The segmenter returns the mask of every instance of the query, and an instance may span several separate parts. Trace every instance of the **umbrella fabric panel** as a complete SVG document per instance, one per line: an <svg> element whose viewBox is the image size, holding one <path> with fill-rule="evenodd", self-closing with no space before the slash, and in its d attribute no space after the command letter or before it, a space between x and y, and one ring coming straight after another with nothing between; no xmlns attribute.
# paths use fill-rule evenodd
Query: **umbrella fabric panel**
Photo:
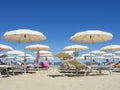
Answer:
<svg viewBox="0 0 120 90"><path fill-rule="evenodd" d="M3 40L4 39L8 41L15 42L34 42L37 41L35 42L44 40L47 38L40 32L27 29L23 30L25 29L20 29L18 30L6 32L3 36Z"/></svg>
<svg viewBox="0 0 120 90"><path fill-rule="evenodd" d="M32 45L26 46L26 48L24 49L29 50L37 50L35 51L39 50L37 51L42 50L49 50L50 48L50 47L46 45L42 45L38 44L36 45Z"/></svg>
<svg viewBox="0 0 120 90"><path fill-rule="evenodd" d="M86 31L77 33L69 39L73 40L72 41L84 43L91 43L100 42L104 42L112 39L112 37L113 37L111 33L101 31L97 30L90 30Z"/></svg>
<svg viewBox="0 0 120 90"><path fill-rule="evenodd" d="M72 45L64 47L64 50L72 51L81 50L87 50L89 48L87 46L79 45Z"/></svg>

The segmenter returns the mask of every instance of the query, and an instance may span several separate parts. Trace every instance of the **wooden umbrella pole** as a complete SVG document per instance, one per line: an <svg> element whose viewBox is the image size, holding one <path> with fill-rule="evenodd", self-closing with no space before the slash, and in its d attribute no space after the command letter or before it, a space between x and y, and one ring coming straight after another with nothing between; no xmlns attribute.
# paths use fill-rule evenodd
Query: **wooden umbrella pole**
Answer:
<svg viewBox="0 0 120 90"><path fill-rule="evenodd" d="M90 45L90 56L91 66L92 64L92 36L90 34L90 42L91 40Z"/></svg>
<svg viewBox="0 0 120 90"><path fill-rule="evenodd" d="M26 56L26 51L25 46L26 48L26 42L24 45L24 73L28 72L27 71L27 64L26 61L27 63Z"/></svg>

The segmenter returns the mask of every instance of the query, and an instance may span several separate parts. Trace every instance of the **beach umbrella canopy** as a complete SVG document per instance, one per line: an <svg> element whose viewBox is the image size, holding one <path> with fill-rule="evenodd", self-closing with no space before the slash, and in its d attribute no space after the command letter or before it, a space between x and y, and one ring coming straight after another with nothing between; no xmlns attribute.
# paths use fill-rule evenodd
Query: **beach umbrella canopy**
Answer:
<svg viewBox="0 0 120 90"><path fill-rule="evenodd" d="M84 60L86 58L84 56L80 56L75 59L79 60Z"/></svg>
<svg viewBox="0 0 120 90"><path fill-rule="evenodd" d="M64 50L69 51L78 51L83 50L87 50L89 48L87 46L79 45L72 45L64 47Z"/></svg>
<svg viewBox="0 0 120 90"><path fill-rule="evenodd" d="M26 57L31 57L33 55L26 53ZM24 57L24 53L20 54L17 56L21 57Z"/></svg>
<svg viewBox="0 0 120 90"><path fill-rule="evenodd" d="M40 56L53 56L52 53L53 52L47 51L39 51ZM36 51L35 53L37 53Z"/></svg>
<svg viewBox="0 0 120 90"><path fill-rule="evenodd" d="M43 33L36 31L28 29L20 29L11 31L6 32L3 36L3 40L4 39L10 42L26 42L24 43L29 42L36 42L45 40L46 38ZM26 57L25 54L26 56L26 51L24 51L24 61L26 61Z"/></svg>
<svg viewBox="0 0 120 90"><path fill-rule="evenodd" d="M113 59L114 61L114 56L116 56L112 53L106 53L101 56L106 57L106 59L110 59L108 60Z"/></svg>
<svg viewBox="0 0 120 90"><path fill-rule="evenodd" d="M27 57L26 58L26 59L33 60L37 59L36 58L31 56Z"/></svg>
<svg viewBox="0 0 120 90"><path fill-rule="evenodd" d="M109 51L120 50L120 45L109 45L104 47L103 47L99 50L105 51Z"/></svg>
<svg viewBox="0 0 120 90"><path fill-rule="evenodd" d="M120 50L120 45L107 45L109 46L102 47L100 50L104 51L113 51ZM112 52L112 57L114 63L114 53Z"/></svg>
<svg viewBox="0 0 120 90"><path fill-rule="evenodd" d="M75 35L70 38L71 40L75 42L86 43L90 43L103 42L110 40L114 37L113 36L111 33L105 32L98 30L89 30L87 31L79 32L75 34Z"/></svg>
<svg viewBox="0 0 120 90"><path fill-rule="evenodd" d="M64 51L64 53L69 53L67 54L73 55L73 52L75 51Z"/></svg>
<svg viewBox="0 0 120 90"><path fill-rule="evenodd" d="M40 54L41 57L52 57L54 55L50 54Z"/></svg>
<svg viewBox="0 0 120 90"><path fill-rule="evenodd" d="M23 54L24 54L24 52L19 50L14 50L12 51L7 51L6 54L11 55L15 55L13 56L9 56L8 59L12 59L17 60L18 58L17 59L18 55Z"/></svg>
<svg viewBox="0 0 120 90"><path fill-rule="evenodd" d="M49 57L43 57L44 60L54 60L54 58L52 57L47 56Z"/></svg>
<svg viewBox="0 0 120 90"><path fill-rule="evenodd" d="M13 55L17 55L24 54L24 52L22 51L16 50L12 50L14 51L7 51L6 54Z"/></svg>
<svg viewBox="0 0 120 90"><path fill-rule="evenodd" d="M110 53L106 53L101 56L110 57L111 57L115 54Z"/></svg>
<svg viewBox="0 0 120 90"><path fill-rule="evenodd" d="M3 58L9 56L6 54L0 54L0 58Z"/></svg>
<svg viewBox="0 0 120 90"><path fill-rule="evenodd" d="M102 56L97 56L92 59L98 60L102 59L103 60L107 59L106 58Z"/></svg>
<svg viewBox="0 0 120 90"><path fill-rule="evenodd" d="M82 54L82 56L85 56L90 57L91 56L90 53L85 53L87 54ZM93 53L92 56L95 56Z"/></svg>
<svg viewBox="0 0 120 90"><path fill-rule="evenodd" d="M116 54L113 58L117 60L120 60L120 56L116 56Z"/></svg>
<svg viewBox="0 0 120 90"><path fill-rule="evenodd" d="M95 54L99 55L97 54L105 54L106 52L98 50L93 50L95 51L89 52L95 55Z"/></svg>
<svg viewBox="0 0 120 90"><path fill-rule="evenodd" d="M37 52L36 57L36 61L38 64L40 57L40 52L38 51L45 50L49 50L51 48L49 46L45 45L35 44L37 45L30 45L24 48L27 50L36 50Z"/></svg>
<svg viewBox="0 0 120 90"><path fill-rule="evenodd" d="M71 55L68 54L63 52L60 52L54 55L56 56L62 60L65 60L71 58Z"/></svg>
<svg viewBox="0 0 120 90"><path fill-rule="evenodd" d="M35 44L37 45L30 45L25 47L26 50L36 50L37 52L36 57L36 61L38 64L40 57L40 52L38 51L45 50L49 50L51 48L49 46L45 45Z"/></svg>
<svg viewBox="0 0 120 90"><path fill-rule="evenodd" d="M40 54L52 54L52 52L48 51L39 51ZM35 53L37 53L36 51Z"/></svg>
<svg viewBox="0 0 120 90"><path fill-rule="evenodd" d="M53 52L48 51L38 51L34 53L37 53L37 56L42 57L49 57L47 56L51 57L53 56L52 53Z"/></svg>
<svg viewBox="0 0 120 90"><path fill-rule="evenodd" d="M1 44L0 45L0 51L7 50L13 50L13 48L9 46Z"/></svg>
<svg viewBox="0 0 120 90"><path fill-rule="evenodd" d="M8 56L7 58L10 60L21 60L21 58L19 57Z"/></svg>
<svg viewBox="0 0 120 90"><path fill-rule="evenodd" d="M50 50L50 47L46 45L43 45L37 44L35 45L30 45L25 47L26 50L34 50L38 51L45 50Z"/></svg>
<svg viewBox="0 0 120 90"><path fill-rule="evenodd" d="M116 52L113 53L116 54L120 55L120 51L116 51Z"/></svg>
<svg viewBox="0 0 120 90"><path fill-rule="evenodd" d="M70 37L70 41L71 40L75 42L86 43L90 43L91 45L90 50L91 53L92 50L92 44L95 43L100 42L104 42L112 39L113 37L113 35L111 33L105 32L98 30L89 30L87 31L79 32L74 35ZM91 56L91 60L92 60L92 56ZM91 55L91 54L93 53L89 54Z"/></svg>
<svg viewBox="0 0 120 90"><path fill-rule="evenodd" d="M36 31L28 29L20 29L11 31L6 32L3 36L3 40L4 39L11 42L35 42L45 40L46 38L43 34L43 33Z"/></svg>

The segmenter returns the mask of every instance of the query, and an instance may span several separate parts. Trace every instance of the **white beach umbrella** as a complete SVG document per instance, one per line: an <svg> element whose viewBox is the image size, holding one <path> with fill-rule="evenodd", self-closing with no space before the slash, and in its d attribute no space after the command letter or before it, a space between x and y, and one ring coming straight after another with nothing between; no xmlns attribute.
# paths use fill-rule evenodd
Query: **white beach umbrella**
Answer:
<svg viewBox="0 0 120 90"><path fill-rule="evenodd" d="M38 51L45 50L50 50L50 47L46 45L37 44L35 45L30 45L25 47L26 50L34 50Z"/></svg>
<svg viewBox="0 0 120 90"><path fill-rule="evenodd" d="M9 56L6 54L0 54L0 58L3 58Z"/></svg>
<svg viewBox="0 0 120 90"><path fill-rule="evenodd" d="M106 58L102 56L97 56L92 59L98 60L102 59L103 60L107 59Z"/></svg>
<svg viewBox="0 0 120 90"><path fill-rule="evenodd" d="M41 56L37 56L40 55L40 52L38 51L45 50L49 50L50 48L50 47L46 45L37 44L35 45L30 45L25 47L26 50L36 50L37 51L37 55L36 54L37 58L36 56L36 62L38 62L40 57ZM38 57L39 57L39 58L38 59Z"/></svg>
<svg viewBox="0 0 120 90"><path fill-rule="evenodd" d="M22 59L18 58L19 53L20 54L24 54L24 52L19 50L14 50L12 51L7 51L6 54L11 55L15 55L13 56L9 56L8 59L12 60L16 60L20 59L20 60Z"/></svg>
<svg viewBox="0 0 120 90"><path fill-rule="evenodd" d="M107 41L112 39L113 35L111 33L105 32L98 30L89 30L87 31L79 32L75 34L75 35L70 38L71 40L75 42L86 43L90 43L103 42Z"/></svg>
<svg viewBox="0 0 120 90"><path fill-rule="evenodd" d="M104 51L113 51L120 50L120 45L107 45L109 46L102 47L100 50ZM112 57L114 63L114 55L113 54L115 53L112 52Z"/></svg>
<svg viewBox="0 0 120 90"><path fill-rule="evenodd" d="M110 53L106 53L101 56L110 57L111 57L115 54Z"/></svg>
<svg viewBox="0 0 120 90"><path fill-rule="evenodd" d="M94 50L94 51L88 53L91 53L95 55L95 54L99 55L97 54L105 54L106 52L98 50Z"/></svg>
<svg viewBox="0 0 120 90"><path fill-rule="evenodd" d="M13 48L7 45L1 44L0 45L0 51L6 50L10 51L8 50L13 50Z"/></svg>
<svg viewBox="0 0 120 90"><path fill-rule="evenodd" d="M69 53L67 54L73 55L73 52L75 51L64 51L64 53Z"/></svg>
<svg viewBox="0 0 120 90"><path fill-rule="evenodd" d="M54 60L54 58L52 57L47 56L49 57L43 57L44 60Z"/></svg>
<svg viewBox="0 0 120 90"><path fill-rule="evenodd" d="M64 50L69 51L78 51L83 50L87 50L89 48L87 46L79 45L72 45L64 47Z"/></svg>
<svg viewBox="0 0 120 90"><path fill-rule="evenodd" d="M15 50L11 51L7 51L6 54L13 55L25 54L23 53L25 52L18 50Z"/></svg>
<svg viewBox="0 0 120 90"><path fill-rule="evenodd" d="M39 58L42 57L52 57L52 55L53 57L52 52L48 51L38 51L34 53L37 53L37 56L39 54ZM39 52L40 53L38 53L38 52Z"/></svg>
<svg viewBox="0 0 120 90"><path fill-rule="evenodd" d="M40 55L48 54L48 55L53 53L49 51L39 51ZM36 51L35 53L37 53Z"/></svg>
<svg viewBox="0 0 120 90"><path fill-rule="evenodd" d="M16 58L13 56L8 56L7 58L10 60L14 60Z"/></svg>
<svg viewBox="0 0 120 90"><path fill-rule="evenodd" d="M103 47L99 50L105 51L109 51L120 50L120 45L109 45L104 47Z"/></svg>
<svg viewBox="0 0 120 90"><path fill-rule="evenodd" d="M29 42L36 42L45 40L46 38L43 34L43 33L36 31L28 29L19 29L17 30L10 31L6 32L3 36L3 40L4 39L10 42L26 42L24 43ZM26 54L26 50L24 54L26 55L23 56L27 55ZM25 56L24 58L24 60L26 60L25 57L26 58Z"/></svg>
<svg viewBox="0 0 120 90"><path fill-rule="evenodd" d="M87 54L82 54L82 56L85 56L90 57L91 56L90 53L85 53ZM92 54L92 57L96 55Z"/></svg>
<svg viewBox="0 0 120 90"><path fill-rule="evenodd" d="M26 53L26 57L31 57L33 55ZM24 53L20 54L17 56L21 57L24 57Z"/></svg>
<svg viewBox="0 0 120 90"><path fill-rule="evenodd" d="M18 50L15 50L11 51L7 51L6 54L13 55L25 54L23 53L25 52Z"/></svg>
<svg viewBox="0 0 120 90"><path fill-rule="evenodd" d="M114 54L112 53L106 53L101 56L107 57L105 58L110 60L113 59L114 59Z"/></svg>
<svg viewBox="0 0 120 90"><path fill-rule="evenodd" d="M45 51L40 51L40 56L45 57L53 57L53 56L52 52L48 51L50 52L47 51L45 54Z"/></svg>
<svg viewBox="0 0 120 90"><path fill-rule="evenodd" d="M7 56L8 60L21 60L21 58L20 57L8 56L8 58Z"/></svg>
<svg viewBox="0 0 120 90"><path fill-rule="evenodd" d="M119 55L120 55L120 51L116 51L116 52L113 53Z"/></svg>
<svg viewBox="0 0 120 90"><path fill-rule="evenodd" d="M37 59L36 58L31 56L27 57L26 58L26 59L33 60Z"/></svg>
<svg viewBox="0 0 120 90"><path fill-rule="evenodd" d="M87 31L79 32L72 36L70 39L75 42L86 43L90 43L91 45L90 49L90 53L92 50L92 44L95 43L100 42L104 42L112 39L113 37L113 35L111 33L105 32L98 30L89 30ZM92 56L91 59L92 61ZM92 54L93 53L91 53L91 54Z"/></svg>
<svg viewBox="0 0 120 90"><path fill-rule="evenodd" d="M3 40L4 39L11 42L35 42L45 40L46 38L43 34L43 33L36 31L28 29L20 29L11 31L6 32L3 36Z"/></svg>
<svg viewBox="0 0 120 90"><path fill-rule="evenodd" d="M79 60L84 60L86 58L84 56L80 56L75 59Z"/></svg>
<svg viewBox="0 0 120 90"><path fill-rule="evenodd" d="M116 56L116 54L113 58L117 60L120 60L120 56Z"/></svg>
<svg viewBox="0 0 120 90"><path fill-rule="evenodd" d="M117 59L115 58L117 54L119 56L117 57L119 61L120 59L119 60L120 55L119 57L120 53L120 51L117 51L112 54L116 54L115 55L113 58Z"/></svg>
<svg viewBox="0 0 120 90"><path fill-rule="evenodd" d="M53 52L47 51L39 51L40 54L51 54ZM36 51L35 53L37 53Z"/></svg>
<svg viewBox="0 0 120 90"><path fill-rule="evenodd" d="M117 52L113 52L116 54L120 54L120 51L115 51Z"/></svg>
<svg viewBox="0 0 120 90"><path fill-rule="evenodd" d="M64 47L64 50L69 51L75 51L73 53L74 57L78 57L79 55L78 51L87 50L89 48L87 46L79 45L71 45Z"/></svg>

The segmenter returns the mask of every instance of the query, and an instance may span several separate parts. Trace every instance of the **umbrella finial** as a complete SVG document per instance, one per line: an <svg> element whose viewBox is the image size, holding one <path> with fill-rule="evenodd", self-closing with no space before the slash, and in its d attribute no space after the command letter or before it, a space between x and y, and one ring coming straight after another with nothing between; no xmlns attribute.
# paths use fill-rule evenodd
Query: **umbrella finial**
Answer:
<svg viewBox="0 0 120 90"><path fill-rule="evenodd" d="M92 35L90 35L90 40L92 37Z"/></svg>
<svg viewBox="0 0 120 90"><path fill-rule="evenodd" d="M24 34L24 38L26 38L26 34Z"/></svg>

